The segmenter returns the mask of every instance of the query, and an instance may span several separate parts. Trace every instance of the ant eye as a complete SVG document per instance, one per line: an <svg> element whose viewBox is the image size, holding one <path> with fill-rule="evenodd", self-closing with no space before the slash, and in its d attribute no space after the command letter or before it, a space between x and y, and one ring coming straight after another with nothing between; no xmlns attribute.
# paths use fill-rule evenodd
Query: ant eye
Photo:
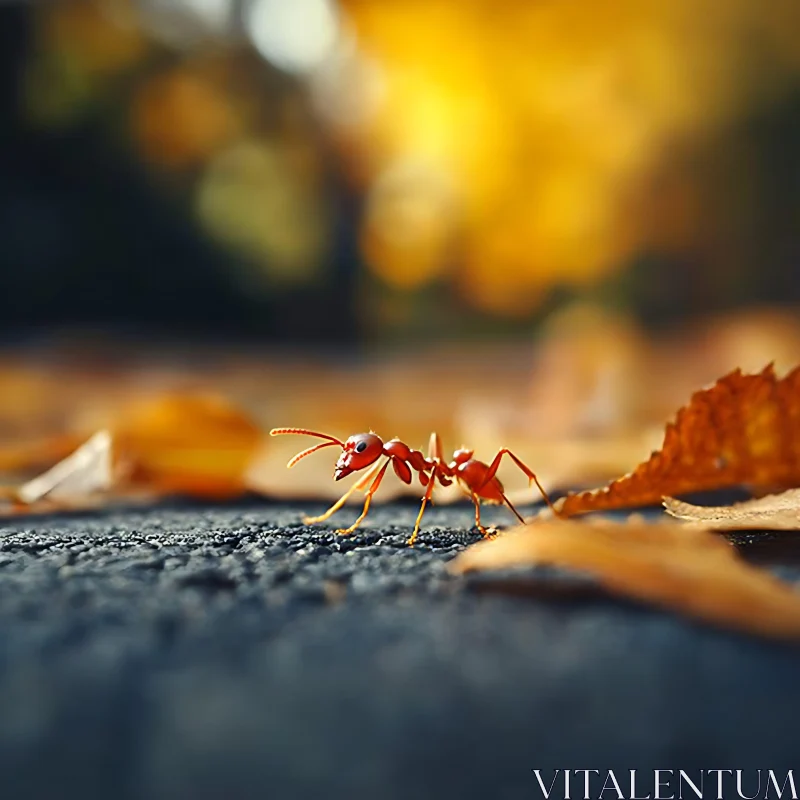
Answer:
<svg viewBox="0 0 800 800"><path fill-rule="evenodd" d="M361 453L367 448L367 444L365 441L361 441L356 445L355 450L357 453Z"/></svg>

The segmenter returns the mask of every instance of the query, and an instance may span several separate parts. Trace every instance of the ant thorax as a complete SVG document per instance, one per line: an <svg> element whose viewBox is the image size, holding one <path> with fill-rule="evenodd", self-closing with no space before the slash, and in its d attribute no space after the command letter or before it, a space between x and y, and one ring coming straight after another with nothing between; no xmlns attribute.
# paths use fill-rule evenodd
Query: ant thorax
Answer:
<svg viewBox="0 0 800 800"><path fill-rule="evenodd" d="M453 463L457 465L464 464L472 459L474 451L462 448L457 450L453 454Z"/></svg>

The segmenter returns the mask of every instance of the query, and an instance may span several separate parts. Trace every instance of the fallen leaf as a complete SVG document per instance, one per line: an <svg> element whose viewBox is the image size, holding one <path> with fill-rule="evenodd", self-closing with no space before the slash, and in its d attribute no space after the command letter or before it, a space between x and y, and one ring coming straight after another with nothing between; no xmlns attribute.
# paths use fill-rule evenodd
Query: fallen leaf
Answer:
<svg viewBox="0 0 800 800"><path fill-rule="evenodd" d="M75 451L46 472L23 485L15 494L15 500L29 506L45 499L62 503L80 502L110 489L114 483L112 461L112 440L109 431L99 431Z"/></svg>
<svg viewBox="0 0 800 800"><path fill-rule="evenodd" d="M664 497L739 485L755 487L790 487L800 485L800 368L795 369L779 381L771 365L758 374L744 375L737 370L720 379L714 386L694 393L689 404L678 412L675 422L667 425L662 448L632 472L600 489L565 496L556 506L563 516L570 516L590 511L658 504Z"/></svg>
<svg viewBox="0 0 800 800"><path fill-rule="evenodd" d="M793 489L782 493L770 495L727 506L710 507L693 505L670 497L664 498L663 503L667 513L682 520L700 523L705 527L720 530L748 529L753 530L800 530L800 489Z"/></svg>
<svg viewBox="0 0 800 800"><path fill-rule="evenodd" d="M171 394L139 402L123 410L112 430L118 459L129 468L131 483L146 486L164 493L176 493L217 498L235 497L246 490L244 477L264 438L261 428L240 409L220 396L201 394Z"/></svg>
<svg viewBox="0 0 800 800"><path fill-rule="evenodd" d="M106 430L98 432L76 450L47 471L15 489L0 488L0 496L5 502L0 511L0 516L6 516L77 509L93 508L100 504L101 497L113 487L115 482L115 472L113 464L111 434Z"/></svg>
<svg viewBox="0 0 800 800"><path fill-rule="evenodd" d="M67 457L82 441L81 437L71 434L64 434L46 438L41 438L15 443L4 443L0 451L0 474L13 473L28 470L32 468L41 468Z"/></svg>
<svg viewBox="0 0 800 800"><path fill-rule="evenodd" d="M470 547L451 562L449 569L455 574L520 566L549 565L585 571L593 575L611 592L680 612L707 622L754 634L782 638L800 637L800 593L767 572L747 564L726 540L706 530L673 522L661 523L556 520L533 523Z"/></svg>

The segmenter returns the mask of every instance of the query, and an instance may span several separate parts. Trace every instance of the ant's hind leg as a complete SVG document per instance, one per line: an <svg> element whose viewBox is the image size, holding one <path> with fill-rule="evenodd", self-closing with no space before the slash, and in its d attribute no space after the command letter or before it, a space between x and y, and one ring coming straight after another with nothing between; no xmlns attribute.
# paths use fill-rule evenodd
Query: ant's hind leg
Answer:
<svg viewBox="0 0 800 800"><path fill-rule="evenodd" d="M518 511L505 494L502 491L501 493L504 502L507 506L522 524L525 524L525 520Z"/></svg>
<svg viewBox="0 0 800 800"><path fill-rule="evenodd" d="M369 470L364 476L354 483L340 499L325 512L321 515L313 517L307 516L303 517L304 524L313 524L325 521L340 509L354 492L365 488L374 477L379 469L379 465L375 465L375 467Z"/></svg>
<svg viewBox="0 0 800 800"><path fill-rule="evenodd" d="M336 533L342 535L348 535L354 532L366 516L369 509L372 497L379 487L391 460L390 457L384 464L378 473L366 494L366 498L362 512L352 525L346 529L337 529Z"/></svg>
<svg viewBox="0 0 800 800"><path fill-rule="evenodd" d="M478 492L492 480L497 472L503 455L508 455L522 472L528 477L530 483L535 483L538 489L547 505L556 516L560 516L559 512L556 510L547 493L542 486L534 472L526 465L512 452L506 448L502 448L496 455L485 475L482 485L478 488Z"/></svg>

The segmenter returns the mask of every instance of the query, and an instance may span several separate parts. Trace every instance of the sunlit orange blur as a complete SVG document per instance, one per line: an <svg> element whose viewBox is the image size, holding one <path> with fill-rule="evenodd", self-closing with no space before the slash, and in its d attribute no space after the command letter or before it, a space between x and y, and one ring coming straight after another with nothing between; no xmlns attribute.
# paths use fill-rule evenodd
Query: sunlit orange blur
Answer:
<svg viewBox="0 0 800 800"><path fill-rule="evenodd" d="M343 3L359 37L364 59L379 71L381 96L368 120L341 133L359 143L352 151L360 169L366 159L369 203L364 223L369 265L386 281L400 288L416 288L441 276L453 265L452 238L459 242L454 283L475 306L500 313L530 312L553 282L585 285L625 266L638 249L662 243L696 249L709 222L700 186L688 184L664 202L636 205L654 172L663 169L673 149L699 146L753 107L798 84L800 8L795 4L770 5L725 0L585 3L569 0L506 3L502 12L485 0L374 3L360 0ZM753 36L771 57L771 70L765 70L748 47ZM364 91L369 92L375 76L366 72Z"/></svg>

